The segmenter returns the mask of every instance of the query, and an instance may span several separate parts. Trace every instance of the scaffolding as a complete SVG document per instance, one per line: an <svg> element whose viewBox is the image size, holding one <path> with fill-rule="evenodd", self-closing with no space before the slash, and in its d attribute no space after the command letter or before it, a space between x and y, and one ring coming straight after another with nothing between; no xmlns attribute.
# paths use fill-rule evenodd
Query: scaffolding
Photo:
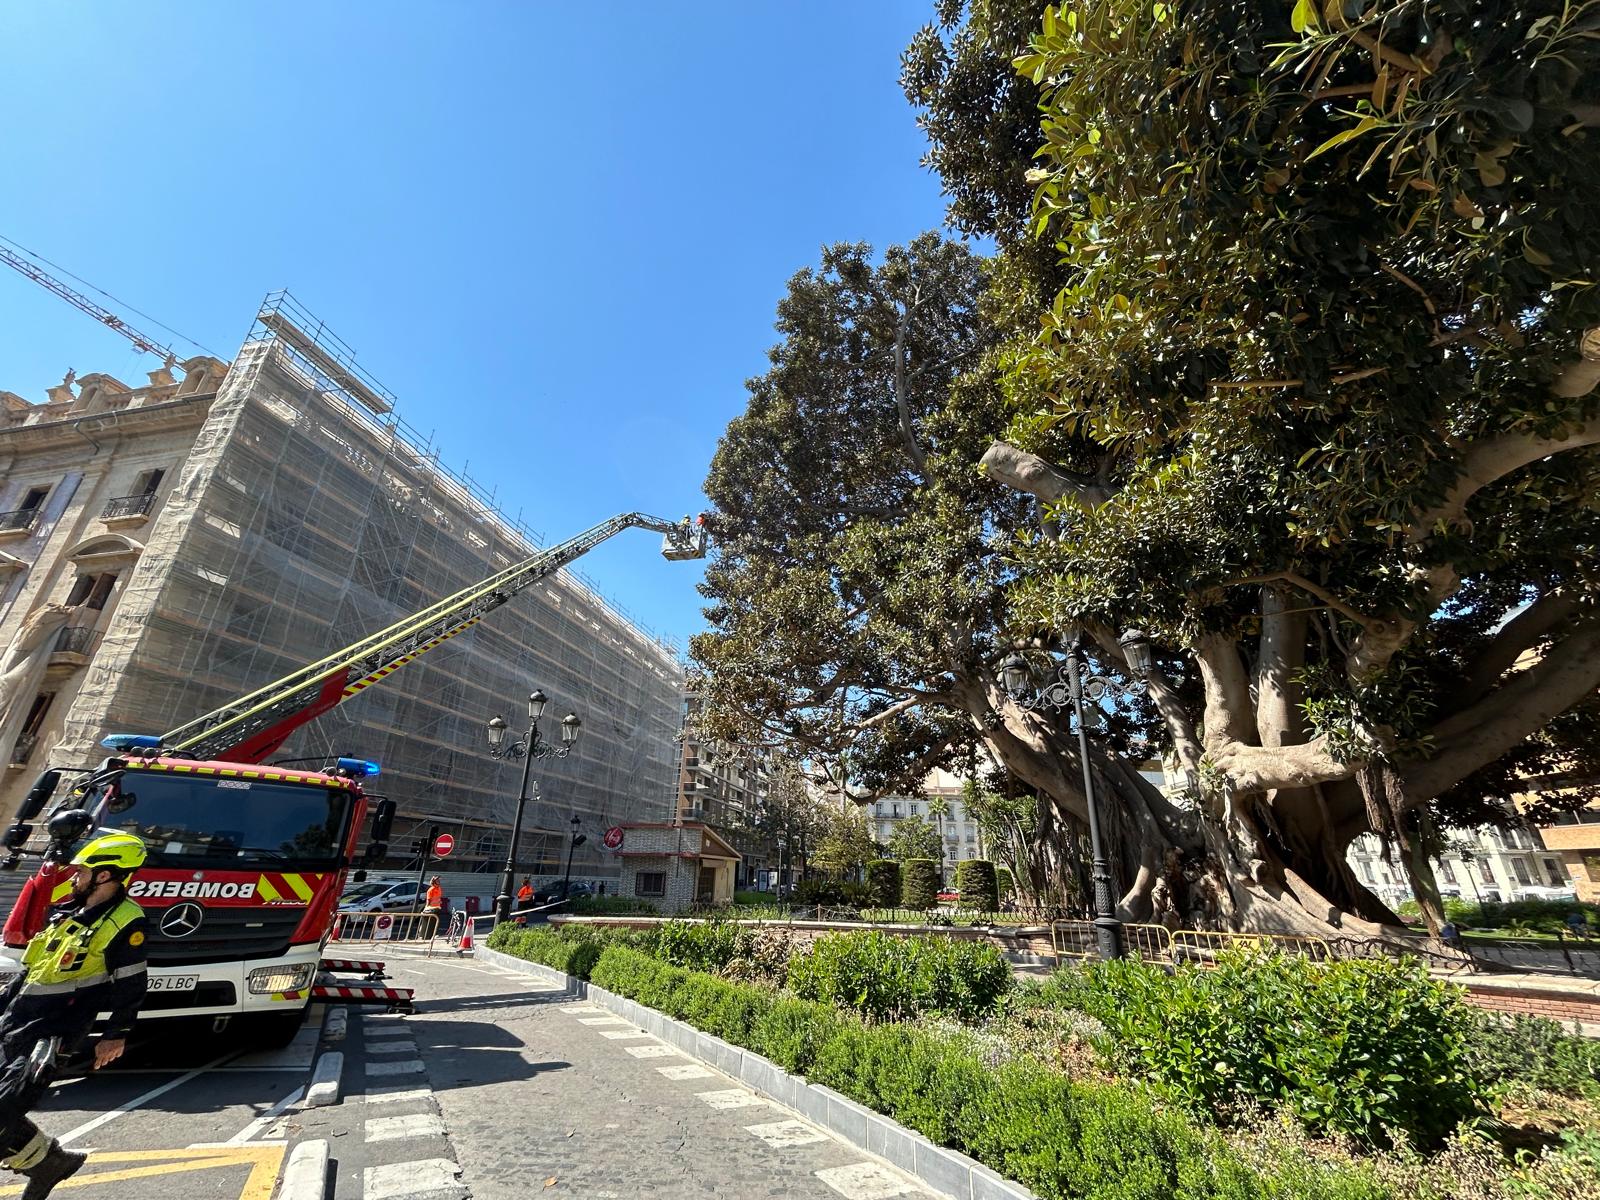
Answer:
<svg viewBox="0 0 1600 1200"><path fill-rule="evenodd" d="M129 586L109 636L117 668L100 672L106 729L167 729L253 689L539 550L541 535L499 511L493 495L464 475L442 468L436 448L396 415L396 398L356 363L354 352L286 292L269 295L223 384ZM520 768L487 756L483 725L495 712L516 713L535 684L550 694L554 714L573 709L585 719L579 751L538 765L542 799L529 805L523 857L531 870L556 859L574 813L594 852L605 829L620 822L668 818L683 675L675 646L650 636L573 572L563 571L530 589L485 622L297 732L281 752L283 759L350 753L383 763L380 789L400 805L396 835L433 821L459 829L457 858L465 869L503 857ZM614 874L610 858L579 858L578 872Z"/></svg>

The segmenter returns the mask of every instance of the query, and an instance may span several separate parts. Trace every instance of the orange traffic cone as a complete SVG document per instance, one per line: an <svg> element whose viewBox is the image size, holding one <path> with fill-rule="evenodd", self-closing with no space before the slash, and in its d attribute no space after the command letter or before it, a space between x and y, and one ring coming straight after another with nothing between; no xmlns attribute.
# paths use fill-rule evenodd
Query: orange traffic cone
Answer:
<svg viewBox="0 0 1600 1200"><path fill-rule="evenodd" d="M462 954L473 950L473 921L469 918L465 923L462 937L456 953Z"/></svg>

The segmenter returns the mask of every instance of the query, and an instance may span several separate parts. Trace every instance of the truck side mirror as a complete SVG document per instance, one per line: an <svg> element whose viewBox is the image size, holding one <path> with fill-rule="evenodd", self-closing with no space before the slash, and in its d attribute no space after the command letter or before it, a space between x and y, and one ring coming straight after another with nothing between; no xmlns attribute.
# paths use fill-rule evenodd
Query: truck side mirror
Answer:
<svg viewBox="0 0 1600 1200"><path fill-rule="evenodd" d="M350 882L358 884L366 882L367 877L367 872L363 869L357 869L349 876Z"/></svg>
<svg viewBox="0 0 1600 1200"><path fill-rule="evenodd" d="M381 799L374 807L371 830L371 841L376 842L388 842L398 806L392 799Z"/></svg>
<svg viewBox="0 0 1600 1200"><path fill-rule="evenodd" d="M83 809L67 809L53 815L47 824L47 830L51 843L50 854L57 858L93 828L95 823L93 816Z"/></svg>
<svg viewBox="0 0 1600 1200"><path fill-rule="evenodd" d="M61 778L61 771L52 769L40 774L22 802L17 815L19 822L31 821L40 814L57 789Z"/></svg>

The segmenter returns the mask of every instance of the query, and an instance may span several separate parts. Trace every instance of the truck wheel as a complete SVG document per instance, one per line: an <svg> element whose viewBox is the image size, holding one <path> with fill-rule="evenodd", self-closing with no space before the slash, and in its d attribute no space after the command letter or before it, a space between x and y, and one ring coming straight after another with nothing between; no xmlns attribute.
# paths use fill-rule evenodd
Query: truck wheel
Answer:
<svg viewBox="0 0 1600 1200"><path fill-rule="evenodd" d="M289 1045L304 1025L309 1006L304 1006L291 1013L251 1015L239 1023L241 1037L251 1046L263 1049L280 1049Z"/></svg>

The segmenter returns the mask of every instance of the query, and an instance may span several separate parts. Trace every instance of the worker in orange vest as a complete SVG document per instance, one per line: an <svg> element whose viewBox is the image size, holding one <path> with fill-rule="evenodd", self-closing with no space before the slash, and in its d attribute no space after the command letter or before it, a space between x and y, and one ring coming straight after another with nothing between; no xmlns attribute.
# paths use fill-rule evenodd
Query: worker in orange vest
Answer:
<svg viewBox="0 0 1600 1200"><path fill-rule="evenodd" d="M531 884L530 877L524 876L516 897L519 907L530 907L534 900L534 890Z"/></svg>
<svg viewBox="0 0 1600 1200"><path fill-rule="evenodd" d="M424 911L433 914L437 922L441 916L444 902L443 892L440 877L436 875L431 877L425 900Z"/></svg>

